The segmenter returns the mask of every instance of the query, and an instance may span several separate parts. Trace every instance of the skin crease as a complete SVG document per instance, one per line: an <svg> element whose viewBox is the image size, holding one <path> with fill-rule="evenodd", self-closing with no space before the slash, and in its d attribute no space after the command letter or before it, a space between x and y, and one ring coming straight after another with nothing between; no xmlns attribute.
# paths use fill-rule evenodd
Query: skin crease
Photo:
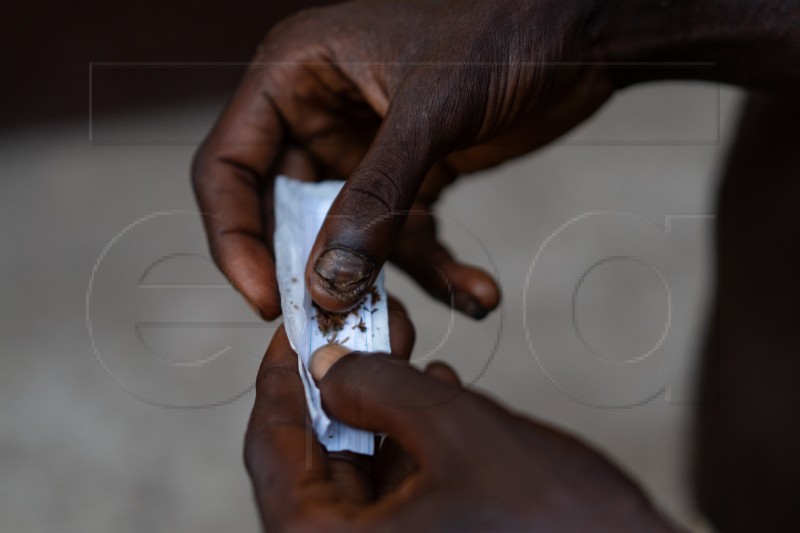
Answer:
<svg viewBox="0 0 800 533"><path fill-rule="evenodd" d="M378 0L352 2L303 12L281 23L268 34L241 86L194 157L193 184L204 219L213 257L232 283L266 320L280 315L272 252L272 178L282 172L302 180L347 179L315 243L306 269L307 284L316 303L330 311L343 311L355 305L373 282L384 262L390 258L435 297L478 319L499 305L500 289L485 271L457 262L437 237L430 209L440 192L460 175L491 167L546 145L590 116L619 88L645 80L677 78L706 79L782 91L800 86L800 65L791 59L800 54L798 0L742 1L727 0L656 2L649 0L620 0L613 3L588 0ZM667 62L654 68L649 62Z"/></svg>
<svg viewBox="0 0 800 533"><path fill-rule="evenodd" d="M457 262L438 239L430 208L442 191L461 175L494 166L545 145L588 117L619 88L654 79L707 79L795 95L800 84L800 3L796 0L557 1L553 0L375 0L303 12L277 26L265 39L247 76L194 159L193 182L215 260L234 285L266 320L280 315L272 254L272 178L283 173L302 180L347 179L313 250L305 274L314 301L330 310L346 310L369 286L386 260L394 261L432 295L479 319L500 303L500 288L484 271ZM553 429L515 415L482 396L458 388L452 370L437 365L422 374L401 363L411 350L402 325L393 326L393 358L348 356L333 364L320 382L326 409L347 423L391 434L375 459L326 453L312 440L309 469L304 402L293 355L281 331L274 337L258 378L257 397L246 440L245 458L266 530L407 530L423 524L434 530L649 531L668 529L635 486L603 457ZM703 435L702 499L729 531L748 531L739 512L755 526L770 517L778 526L789 507L766 502L770 487L796 486L794 479L778 482L782 464L768 464L773 483L765 483L762 471L745 471L758 483L758 495L742 489L751 485L737 482L740 458L750 459L747 445L731 447L731 438L754 435L733 402L700 419L718 424ZM753 375L743 349L734 349L733 373L728 365L722 377ZM796 433L758 426L775 450ZM751 378L766 389L779 377L788 391L796 372ZM716 325L709 340L714 357L720 357L724 327ZM613 68L616 63L667 61L667 67ZM723 382L723 391L735 398L741 382ZM769 412L779 412L783 396L772 395ZM730 473L721 484L715 461ZM705 61L709 68L686 67L686 62ZM753 416L754 424L767 424L771 416ZM784 344L787 369L796 367ZM747 327L724 326L741 334Z"/></svg>
<svg viewBox="0 0 800 533"><path fill-rule="evenodd" d="M343 311L355 304L389 258L418 281L428 292L472 317L481 318L500 303L500 290L485 271L457 262L438 240L430 208L442 189L462 174L493 166L549 142L594 112L610 95L613 87L598 68L543 68L541 61L585 61L571 28L584 22L559 2L508 2L459 1L457 10L446 2L418 1L355 2L301 13L276 27L262 43L251 70L195 157L193 178L198 201L204 213L213 257L235 286L269 320L280 314L270 243L272 226L272 179L279 169L299 179L347 178L310 255L306 282L315 301L328 310ZM432 19L439 21L442 31L414 31L430 25Z"/></svg>

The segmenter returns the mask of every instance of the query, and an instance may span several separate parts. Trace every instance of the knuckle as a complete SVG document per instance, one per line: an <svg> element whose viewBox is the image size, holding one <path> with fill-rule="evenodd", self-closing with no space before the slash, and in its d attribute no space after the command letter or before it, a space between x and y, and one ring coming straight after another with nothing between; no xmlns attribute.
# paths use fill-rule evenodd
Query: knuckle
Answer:
<svg viewBox="0 0 800 533"><path fill-rule="evenodd" d="M243 460L246 470L251 476L255 473L260 471L262 467L261 456L261 447L251 424L245 433L243 451Z"/></svg>
<svg viewBox="0 0 800 533"><path fill-rule="evenodd" d="M246 74L261 87L262 93L279 103L295 99L308 87L308 83L303 81L307 74L308 68L319 62L329 59L336 44L340 39L335 28L334 17L331 11L334 6L322 6L303 10L284 19L271 29L260 45L254 61Z"/></svg>
<svg viewBox="0 0 800 533"><path fill-rule="evenodd" d="M269 446L264 435L248 431L245 438L242 457L245 469L251 479L256 483L260 490L268 490L272 487L281 484L282 473L281 472L281 461L280 457L276 456Z"/></svg>
<svg viewBox="0 0 800 533"><path fill-rule="evenodd" d="M209 166L209 150L207 142L204 141L195 152L191 164L191 180L193 187L196 192L200 190L205 182L205 179L208 174L207 170Z"/></svg>
<svg viewBox="0 0 800 533"><path fill-rule="evenodd" d="M301 10L285 18L276 24L270 32L271 35L293 35L295 31L311 29L308 27L316 22L319 18L322 9L318 7L310 7Z"/></svg>
<svg viewBox="0 0 800 533"><path fill-rule="evenodd" d="M258 374L256 382L256 386L257 390L272 393L286 389L286 383L297 381L298 386L300 377L298 368L293 366L270 364L261 369Z"/></svg>
<svg viewBox="0 0 800 533"><path fill-rule="evenodd" d="M308 47L309 43L319 42L325 34L326 25L323 7L312 7L298 12L278 22L268 33L259 49L258 57L263 60L276 59L290 60L296 54Z"/></svg>
<svg viewBox="0 0 800 533"><path fill-rule="evenodd" d="M405 196L399 180L396 176L396 172L392 172L390 164L384 163L378 163L371 169L370 184L389 207L393 209L402 204Z"/></svg>
<svg viewBox="0 0 800 533"><path fill-rule="evenodd" d="M407 205L409 196L391 168L400 168L390 163L396 158L390 157L384 161L376 163L353 177L352 184L348 189L348 198L352 198L352 205L347 206L346 212L357 213L359 225L385 223L397 216L403 216L407 213L402 211L402 206Z"/></svg>
<svg viewBox="0 0 800 533"><path fill-rule="evenodd" d="M245 468L252 479L259 479L262 485L270 479L276 477L280 461L270 446L270 436L269 431L265 431L261 424L257 426L252 420L246 432L243 447L242 456Z"/></svg>
<svg viewBox="0 0 800 533"><path fill-rule="evenodd" d="M432 66L417 70L408 77L396 96L396 107L403 112L402 121L409 132L408 139L414 139L417 145L421 144L435 147L441 155L469 142L483 116L486 105L485 98L485 80L482 74L487 68L474 67L467 64L455 65L448 64Z"/></svg>

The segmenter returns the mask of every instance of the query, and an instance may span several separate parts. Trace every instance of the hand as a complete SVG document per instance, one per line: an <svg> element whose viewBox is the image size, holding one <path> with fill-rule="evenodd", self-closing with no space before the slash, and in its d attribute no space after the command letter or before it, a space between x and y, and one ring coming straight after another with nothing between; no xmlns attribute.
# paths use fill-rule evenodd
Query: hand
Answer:
<svg viewBox="0 0 800 533"><path fill-rule="evenodd" d="M421 373L403 362L411 348L406 342L402 356L348 354L334 363L318 383L327 412L347 424L388 434L375 457L326 452L311 432L295 356L281 327L273 339L258 375L255 405L245 441L245 459L266 531L546 531L571 532L672 531L669 525L653 510L640 490L609 461L580 442L556 430L510 412L484 396L462 389L453 370L436 362Z"/></svg>
<svg viewBox="0 0 800 533"><path fill-rule="evenodd" d="M351 308L371 285L386 259L392 259L434 296L479 319L498 305L500 294L494 279L481 270L458 262L437 239L429 208L441 191L459 175L487 168L528 152L560 136L595 111L613 92L603 67L586 66L592 48L586 31L590 2L554 0L381 0L348 3L302 13L280 24L267 36L242 84L198 152L192 172L196 195L204 213L213 257L238 290L269 320L281 314L271 253L273 175L282 172L303 180L347 179L311 252L305 276L313 299L326 310L341 311Z"/></svg>

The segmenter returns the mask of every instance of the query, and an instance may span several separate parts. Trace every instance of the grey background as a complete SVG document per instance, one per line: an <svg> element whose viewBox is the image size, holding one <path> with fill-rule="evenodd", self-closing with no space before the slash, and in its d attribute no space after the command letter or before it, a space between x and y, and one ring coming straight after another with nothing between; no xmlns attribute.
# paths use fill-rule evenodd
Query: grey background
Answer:
<svg viewBox="0 0 800 533"><path fill-rule="evenodd" d="M95 117L91 143L84 120L10 132L0 139L0 215L3 252L0 256L0 530L14 532L257 531L258 521L241 458L242 437L253 399L249 386L274 325L261 325L208 262L199 218L192 214L162 215L139 223L105 249L127 226L154 213L195 209L187 174L194 147L220 109L219 102ZM694 357L700 338L708 290L713 198L720 160L731 137L740 93L708 84L647 85L620 94L601 113L564 140L536 154L461 181L443 198L441 230L461 258L495 269L503 289L503 308L480 323L451 314L392 270L387 287L407 304L419 334L415 360L442 359L452 363L466 380L517 409L570 430L606 452L644 486L659 507L683 525L698 523L688 488L688 450ZM627 362L656 344L668 317L670 327L658 348L640 362ZM584 217L548 241L560 226L583 214L598 211L608 213ZM626 257L589 269L597 258ZM585 349L573 326L573 321L594 352ZM87 291L95 268L90 307L87 315ZM172 410L152 403L201 407ZM683 217L665 230L667 216ZM144 268L165 257L142 279ZM547 241L534 270L533 258Z"/></svg>

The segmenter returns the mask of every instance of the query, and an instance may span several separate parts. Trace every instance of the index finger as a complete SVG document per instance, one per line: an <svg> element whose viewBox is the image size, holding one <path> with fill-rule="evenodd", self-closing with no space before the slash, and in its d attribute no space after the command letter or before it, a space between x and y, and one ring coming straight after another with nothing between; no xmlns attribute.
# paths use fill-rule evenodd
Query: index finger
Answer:
<svg viewBox="0 0 800 533"><path fill-rule="evenodd" d="M301 497L304 489L311 489L315 482L326 483L327 476L321 448L311 429L307 414L303 385L298 372L297 357L290 345L282 325L273 337L258 373L256 385L256 397L245 439L245 462L252 481L258 505L265 523L275 520L299 502L291 499Z"/></svg>
<svg viewBox="0 0 800 533"><path fill-rule="evenodd" d="M253 67L247 74L233 98L195 155L192 170L192 180L196 197L202 213L212 257L234 286L260 314L264 319L272 320L281 314L273 259L266 243L262 212L262 192L268 186L268 172L281 147L282 129L276 108L263 87L263 67Z"/></svg>

